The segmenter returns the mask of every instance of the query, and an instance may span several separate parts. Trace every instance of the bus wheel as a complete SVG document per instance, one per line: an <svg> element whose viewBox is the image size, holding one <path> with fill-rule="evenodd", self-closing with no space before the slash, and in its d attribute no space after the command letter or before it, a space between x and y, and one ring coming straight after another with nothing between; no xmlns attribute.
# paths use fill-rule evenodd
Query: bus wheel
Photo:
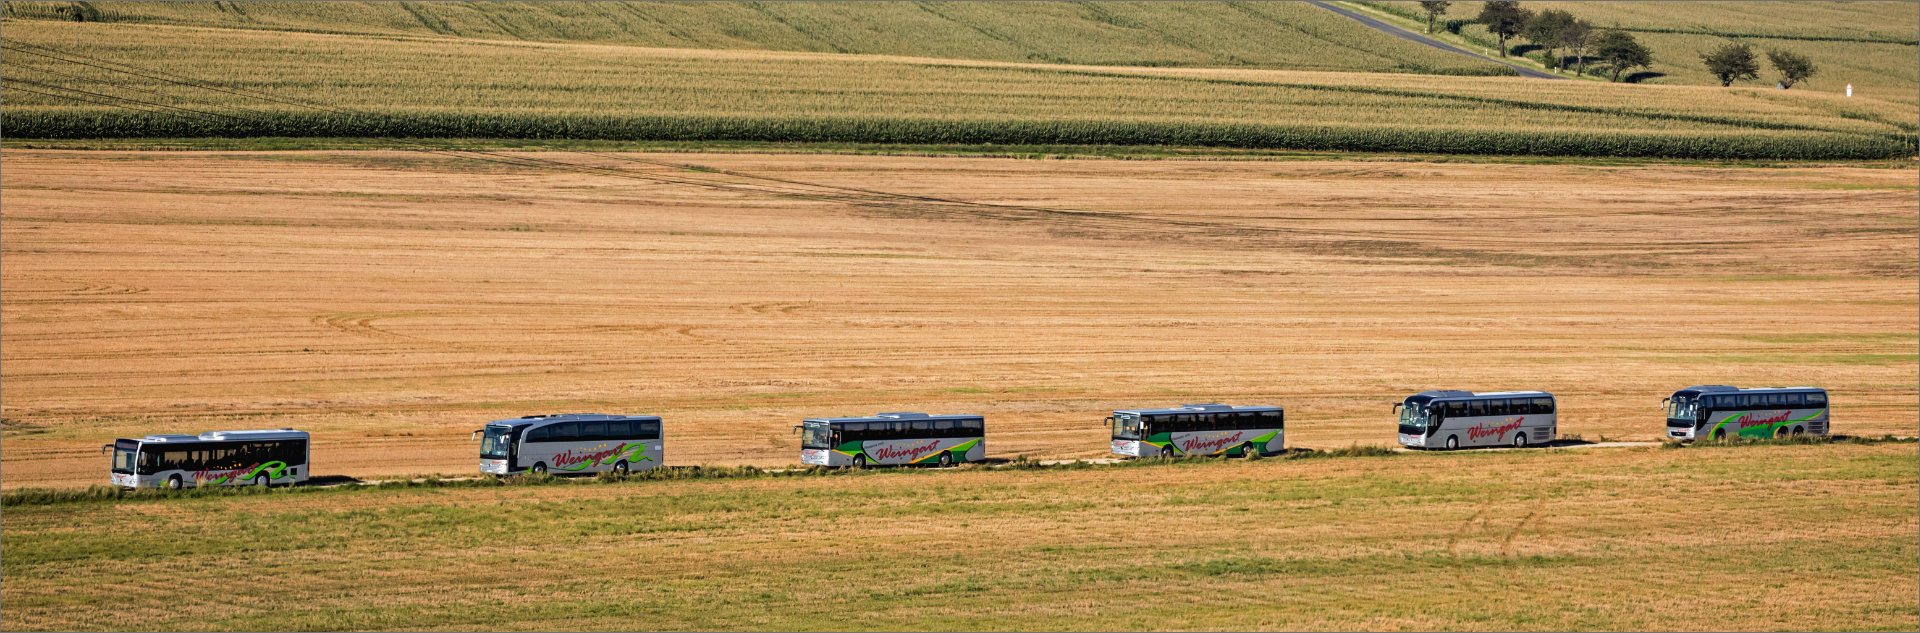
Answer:
<svg viewBox="0 0 1920 633"><path fill-rule="evenodd" d="M1792 433L1794 435L1802 435L1804 432L1804 427L1798 426L1793 428Z"/></svg>
<svg viewBox="0 0 1920 633"><path fill-rule="evenodd" d="M1458 447L1458 441L1457 436L1451 436L1450 434L1445 443L1445 448L1448 450L1456 450Z"/></svg>
<svg viewBox="0 0 1920 633"><path fill-rule="evenodd" d="M1250 442L1243 445L1242 450L1242 454L1243 458L1250 458L1260 456L1260 451L1256 449L1253 443Z"/></svg>
<svg viewBox="0 0 1920 633"><path fill-rule="evenodd" d="M1776 438L1783 438L1787 437L1790 433L1790 428L1783 426L1778 428L1776 434Z"/></svg>
<svg viewBox="0 0 1920 633"><path fill-rule="evenodd" d="M166 488L170 490L181 490L183 487L183 482L180 476L174 475L169 477L166 483Z"/></svg>
<svg viewBox="0 0 1920 633"><path fill-rule="evenodd" d="M1726 430L1722 428L1723 429L1716 429L1712 436L1713 440L1720 441L1725 439Z"/></svg>
<svg viewBox="0 0 1920 633"><path fill-rule="evenodd" d="M535 462L537 463L530 468L531 472L538 474L543 474L547 473L547 466L542 462Z"/></svg>
<svg viewBox="0 0 1920 633"><path fill-rule="evenodd" d="M254 479L253 484L260 487L269 487L271 482L267 474L263 472L257 475Z"/></svg>
<svg viewBox="0 0 1920 633"><path fill-rule="evenodd" d="M1175 453L1171 446L1162 447L1160 451L1160 457L1168 459L1171 459L1175 457Z"/></svg>
<svg viewBox="0 0 1920 633"><path fill-rule="evenodd" d="M953 458L951 452L943 452L938 459L938 463L940 467L950 467L953 463Z"/></svg>
<svg viewBox="0 0 1920 633"><path fill-rule="evenodd" d="M856 455L853 459L852 464L852 468L857 469L863 469L867 467L867 461L864 455Z"/></svg>
<svg viewBox="0 0 1920 633"><path fill-rule="evenodd" d="M613 471L620 475L625 475L629 473L630 467L629 462L622 460L613 465Z"/></svg>
<svg viewBox="0 0 1920 633"><path fill-rule="evenodd" d="M1514 441L1514 447L1523 449L1527 447L1528 441L1525 432L1524 431L1516 433Z"/></svg>

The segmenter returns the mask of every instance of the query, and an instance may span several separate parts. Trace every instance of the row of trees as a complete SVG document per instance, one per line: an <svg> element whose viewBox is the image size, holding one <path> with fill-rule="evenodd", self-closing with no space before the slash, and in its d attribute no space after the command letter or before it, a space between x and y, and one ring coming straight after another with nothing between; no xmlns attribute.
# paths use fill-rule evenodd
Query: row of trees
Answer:
<svg viewBox="0 0 1920 633"><path fill-rule="evenodd" d="M1565 51L1576 61L1576 76L1583 76L1590 57L1606 64L1611 70L1610 80L1617 82L1623 72L1637 68L1651 68L1652 52L1629 33L1619 30L1597 30L1589 21L1577 18L1567 11L1552 9L1536 12L1523 8L1515 0L1492 0L1484 3L1474 21L1483 25L1498 39L1501 57L1508 57L1508 39L1521 37L1544 50L1560 72L1566 70L1567 58L1558 53ZM1759 70L1757 58L1748 45L1732 43L1702 57L1710 72L1727 86L1737 79L1757 79ZM1765 53L1780 75L1780 87L1787 88L1811 76L1815 69L1811 60L1790 52L1776 50ZM1428 16L1427 33L1432 33L1435 20L1453 4L1446 1L1421 1L1420 5Z"/></svg>

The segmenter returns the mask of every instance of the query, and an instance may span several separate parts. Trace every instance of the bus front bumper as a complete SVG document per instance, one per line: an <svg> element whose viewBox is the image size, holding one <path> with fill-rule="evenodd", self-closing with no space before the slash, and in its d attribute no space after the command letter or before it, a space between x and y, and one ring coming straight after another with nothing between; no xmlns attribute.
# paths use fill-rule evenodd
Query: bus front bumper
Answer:
<svg viewBox="0 0 1920 633"><path fill-rule="evenodd" d="M1399 442L1404 446L1415 447L1424 447L1426 439L1424 435L1405 434L1399 434Z"/></svg>
<svg viewBox="0 0 1920 633"><path fill-rule="evenodd" d="M508 474L509 471L506 460L488 459L482 459L479 463L481 472L492 474Z"/></svg>

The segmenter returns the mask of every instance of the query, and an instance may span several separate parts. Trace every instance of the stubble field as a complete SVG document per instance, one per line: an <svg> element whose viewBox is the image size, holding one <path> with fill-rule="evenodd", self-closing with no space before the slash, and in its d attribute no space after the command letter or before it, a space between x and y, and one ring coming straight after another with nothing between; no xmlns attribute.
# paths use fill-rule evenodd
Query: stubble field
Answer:
<svg viewBox="0 0 1920 633"><path fill-rule="evenodd" d="M540 154L548 159L625 170L585 174L408 152L199 153L10 151L0 180L6 353L1 359L5 486L78 486L105 481L102 442L146 433L291 426L314 431L316 473L358 476L473 472L476 449L467 434L490 419L578 410L666 416L670 463L782 465L798 460L791 428L801 417L918 410L988 415L991 457L1085 458L1106 454L1103 418L1112 408L1202 402L1286 405L1291 445L1318 447L1392 443L1392 402L1423 388L1546 389L1560 396L1563 433L1651 441L1661 430L1660 398L1686 384L1821 385L1833 392L1836 433L1910 434L1916 412L1915 186L1912 167L1711 168L1318 161L1083 161L795 155Z"/></svg>

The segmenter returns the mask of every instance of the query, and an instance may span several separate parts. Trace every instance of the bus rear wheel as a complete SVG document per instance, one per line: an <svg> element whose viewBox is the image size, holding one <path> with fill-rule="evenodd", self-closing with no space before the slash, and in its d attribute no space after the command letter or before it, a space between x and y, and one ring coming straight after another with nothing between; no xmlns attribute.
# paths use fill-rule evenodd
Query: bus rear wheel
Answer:
<svg viewBox="0 0 1920 633"><path fill-rule="evenodd" d="M257 474L253 481L253 485L265 488L270 486L271 482L270 478L266 473L262 472L262 473Z"/></svg>
<svg viewBox="0 0 1920 633"><path fill-rule="evenodd" d="M950 452L943 452L938 459L938 463L940 467L950 467L953 463L953 458Z"/></svg>
<svg viewBox="0 0 1920 633"><path fill-rule="evenodd" d="M1246 458L1252 458L1260 456L1260 452L1253 443L1249 442L1242 446L1242 456Z"/></svg>
<svg viewBox="0 0 1920 633"><path fill-rule="evenodd" d="M613 472L614 472L620 475L625 475L629 473L630 467L629 462L622 460L613 465Z"/></svg>
<svg viewBox="0 0 1920 633"><path fill-rule="evenodd" d="M1514 441L1514 447L1522 449L1526 448L1528 444L1528 441L1524 431L1522 432L1516 433Z"/></svg>
<svg viewBox="0 0 1920 633"><path fill-rule="evenodd" d="M1457 436L1449 436L1445 443L1445 448L1448 450L1456 450L1459 444Z"/></svg>
<svg viewBox="0 0 1920 633"><path fill-rule="evenodd" d="M170 490L181 490L183 487L183 482L180 476L176 475L171 475L166 482L166 488Z"/></svg>
<svg viewBox="0 0 1920 633"><path fill-rule="evenodd" d="M1788 436L1791 432L1788 427L1782 426L1777 429L1776 434L1776 438L1784 438Z"/></svg>
<svg viewBox="0 0 1920 633"><path fill-rule="evenodd" d="M1798 426L1793 428L1792 435L1800 435L1804 434L1804 427Z"/></svg>

